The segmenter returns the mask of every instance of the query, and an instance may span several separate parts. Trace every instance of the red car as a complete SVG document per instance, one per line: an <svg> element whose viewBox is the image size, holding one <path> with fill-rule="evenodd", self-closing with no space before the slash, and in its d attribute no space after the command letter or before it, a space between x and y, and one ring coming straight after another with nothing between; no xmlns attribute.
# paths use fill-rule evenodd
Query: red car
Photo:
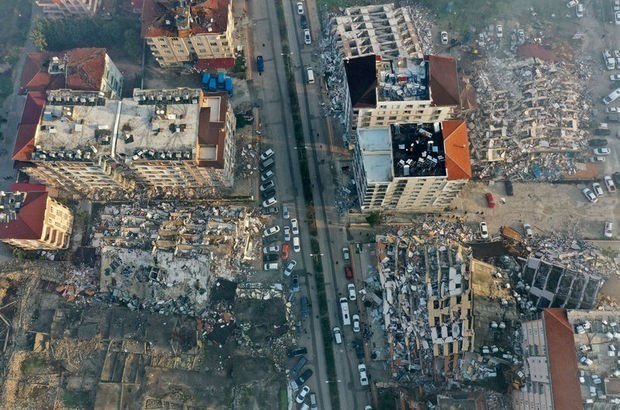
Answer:
<svg viewBox="0 0 620 410"><path fill-rule="evenodd" d="M496 204L493 196L491 193L486 193L485 197L486 197L487 204L489 208L494 208Z"/></svg>
<svg viewBox="0 0 620 410"><path fill-rule="evenodd" d="M290 246L288 243L284 243L286 244L283 244L281 252L281 257L283 260L287 260L289 257Z"/></svg>
<svg viewBox="0 0 620 410"><path fill-rule="evenodd" d="M350 265L346 265L344 269L345 269L345 275L347 279L352 280L353 278L353 273L352 269Z"/></svg>

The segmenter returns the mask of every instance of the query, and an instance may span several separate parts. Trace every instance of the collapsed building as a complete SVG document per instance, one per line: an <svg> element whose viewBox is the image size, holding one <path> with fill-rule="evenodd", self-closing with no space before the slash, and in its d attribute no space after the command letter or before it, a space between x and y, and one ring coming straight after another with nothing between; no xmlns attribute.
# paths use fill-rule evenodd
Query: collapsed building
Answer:
<svg viewBox="0 0 620 410"><path fill-rule="evenodd" d="M362 210L387 209L423 211L443 210L451 204L471 177L467 132L465 122L457 120L421 124L398 123L389 126L357 129L357 142L355 146L354 167L359 198Z"/></svg>
<svg viewBox="0 0 620 410"><path fill-rule="evenodd" d="M11 192L0 191L0 241L27 250L59 250L68 248L73 224L73 214L71 210L51 197L44 186L24 183L17 183L12 185Z"/></svg>
<svg viewBox="0 0 620 410"><path fill-rule="evenodd" d="M234 67L234 43L233 39L234 23L231 0L202 0L198 1L156 0L145 0L142 13L142 35L156 60L162 67L173 67L191 63L197 65L208 62L210 67L220 69L228 69Z"/></svg>
<svg viewBox="0 0 620 410"><path fill-rule="evenodd" d="M135 89L133 98L118 100L108 99L95 92L64 90L49 91L45 100L32 98L32 119L37 118L36 126L31 127L18 138L15 150L24 161L23 170L32 177L50 186L79 197L98 198L105 197L116 198L133 194L134 190L148 195L163 192L202 190L212 194L212 188L231 187L233 183L235 152L235 118L225 92L204 94L198 89L150 90Z"/></svg>

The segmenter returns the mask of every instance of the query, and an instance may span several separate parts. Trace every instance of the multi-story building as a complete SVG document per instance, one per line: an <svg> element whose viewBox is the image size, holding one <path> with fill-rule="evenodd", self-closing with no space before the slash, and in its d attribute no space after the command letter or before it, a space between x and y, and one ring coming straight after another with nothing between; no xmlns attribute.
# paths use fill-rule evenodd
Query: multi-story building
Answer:
<svg viewBox="0 0 620 410"><path fill-rule="evenodd" d="M234 20L232 12L232 0L204 0L200 1L178 0L145 0L143 8L142 21L142 34L154 57L162 67L173 67L188 64L204 64L206 60L211 68L231 68L234 64Z"/></svg>
<svg viewBox="0 0 620 410"><path fill-rule="evenodd" d="M358 193L362 210L375 210L373 209L426 212L440 211L451 205L461 190L471 177L471 168L466 123L461 120L448 120L443 122L425 123L402 123L382 127L358 129L354 158L354 168Z"/></svg>
<svg viewBox="0 0 620 410"><path fill-rule="evenodd" d="M77 48L58 53L36 53L28 54L22 75L21 86L21 93L38 91L43 92L47 90L66 89L88 91L99 91L109 98L121 98L123 86L123 76L109 56L104 48Z"/></svg>
<svg viewBox="0 0 620 410"><path fill-rule="evenodd" d="M379 55L370 55L363 57L345 59L344 64L347 80L349 101L345 102L345 127L354 131L358 128L366 128L383 127L396 123L425 122L438 122L452 118L460 102L456 60L450 56L429 55L422 58L409 58L385 59Z"/></svg>
<svg viewBox="0 0 620 410"><path fill-rule="evenodd" d="M204 95L200 89L136 90L132 99L113 100L101 97L99 93L64 90L50 91L37 126L30 140L22 143L24 147L17 152L27 157L24 172L48 185L81 197L113 196L142 188L167 191L176 189L185 190L231 186L233 182L235 119L225 93Z"/></svg>
<svg viewBox="0 0 620 410"><path fill-rule="evenodd" d="M74 16L90 16L96 13L100 5L100 0L36 0L35 3L39 6L46 17L53 18L62 18Z"/></svg>
<svg viewBox="0 0 620 410"><path fill-rule="evenodd" d="M394 59L406 57L422 57L422 48L408 7L395 8L393 4L346 8L342 16L333 17L332 28L333 35L345 58L378 55Z"/></svg>
<svg viewBox="0 0 620 410"><path fill-rule="evenodd" d="M50 197L45 187L40 185L19 183L12 185L11 192L0 191L0 241L27 250L56 250L65 249L69 246L73 220L73 214L69 208Z"/></svg>
<svg viewBox="0 0 620 410"><path fill-rule="evenodd" d="M545 410L558 409L575 410L583 408L581 399L580 384L578 379L577 356L573 336L573 328L569 322L565 310L557 308L544 309L541 319L523 322L522 328L523 376L519 384L519 388L513 391L512 398L512 408L519 410Z"/></svg>

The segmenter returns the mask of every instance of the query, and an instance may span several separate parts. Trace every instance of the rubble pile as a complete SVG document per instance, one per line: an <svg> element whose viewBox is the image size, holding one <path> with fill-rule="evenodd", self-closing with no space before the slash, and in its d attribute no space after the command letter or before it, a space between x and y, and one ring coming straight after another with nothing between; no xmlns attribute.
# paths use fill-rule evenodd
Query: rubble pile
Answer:
<svg viewBox="0 0 620 410"><path fill-rule="evenodd" d="M247 144L241 146L238 150L237 158L241 158L241 160L237 161L236 170L235 174L240 177L245 178L253 175L257 169L257 160L259 155L257 150L254 144Z"/></svg>
<svg viewBox="0 0 620 410"><path fill-rule="evenodd" d="M164 314L198 315L208 302L210 280L214 278L224 278L235 279L240 276L253 274L254 269L245 262L254 260L260 253L260 242L253 239L260 231L263 225L259 217L242 207L211 207L203 205L189 206L163 202L149 206L132 205L106 206L99 216L99 223L91 234L92 246L100 248L101 257L100 290L107 293L110 299L127 305L131 309L143 309Z"/></svg>
<svg viewBox="0 0 620 410"><path fill-rule="evenodd" d="M581 65L548 61L538 58L522 58L510 56L502 59L490 57L484 60L484 67L480 66L474 83L478 97L478 109L468 116L468 123L477 125L470 127L473 156L472 165L479 178L493 178L505 176L517 180L542 180L551 181L560 179L564 176L575 174L586 161L587 131L581 127L590 121L588 114L589 104L585 98L584 82L579 80Z"/></svg>
<svg viewBox="0 0 620 410"><path fill-rule="evenodd" d="M326 84L327 85L329 106L323 107L323 114L332 117L337 118L341 124L345 124L346 120L345 115L345 103L347 99L348 88L346 82L346 76L343 63L343 58L335 38L331 33L327 33L320 41L320 47L321 65L325 75Z"/></svg>

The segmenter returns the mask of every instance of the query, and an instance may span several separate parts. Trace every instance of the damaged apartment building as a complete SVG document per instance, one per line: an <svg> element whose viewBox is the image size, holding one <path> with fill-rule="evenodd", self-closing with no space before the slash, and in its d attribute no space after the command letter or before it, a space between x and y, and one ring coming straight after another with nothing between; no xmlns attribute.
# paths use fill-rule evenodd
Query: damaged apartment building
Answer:
<svg viewBox="0 0 620 410"><path fill-rule="evenodd" d="M70 209L51 197L44 186L24 183L14 183L11 188L11 192L0 191L0 241L25 250L59 250L68 248L73 224L73 215Z"/></svg>
<svg viewBox="0 0 620 410"><path fill-rule="evenodd" d="M171 192L178 188L182 191L231 187L233 183L235 118L225 92L204 94L200 89L178 89L169 90L145 90L135 89L133 98L118 100L108 99L95 92L63 90L49 91L45 100L30 107L39 113L39 118L35 113L29 116L37 119L36 126L27 128L28 132L19 136L15 151L24 162L24 171L32 177L50 186L78 197L99 198L103 196L115 197L134 193L134 189L154 195L160 192Z"/></svg>
<svg viewBox="0 0 620 410"><path fill-rule="evenodd" d="M211 68L220 69L228 69L234 67L234 43L233 39L234 23L231 0L145 0L142 13L142 35L158 63L163 67L176 67L188 64L197 66L205 65Z"/></svg>
<svg viewBox="0 0 620 410"><path fill-rule="evenodd" d="M471 169L466 126L463 120L448 120L441 122L411 124L405 123L373 128L358 128L354 160L355 179L362 210L385 209L423 211L440 211L450 206L471 177Z"/></svg>

